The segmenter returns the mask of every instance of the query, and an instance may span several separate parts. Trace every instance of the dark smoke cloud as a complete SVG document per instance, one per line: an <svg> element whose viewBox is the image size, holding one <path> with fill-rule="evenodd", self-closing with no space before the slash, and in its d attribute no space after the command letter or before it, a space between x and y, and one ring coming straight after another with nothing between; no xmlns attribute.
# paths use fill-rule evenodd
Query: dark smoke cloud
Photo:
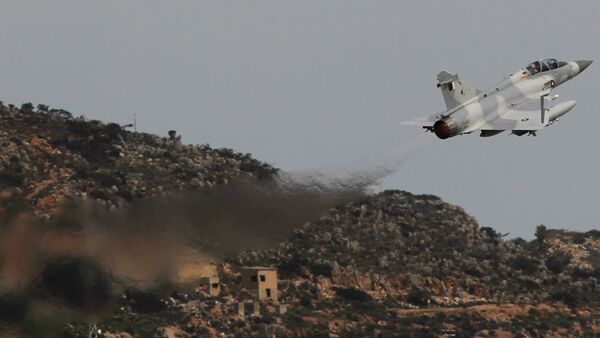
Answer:
<svg viewBox="0 0 600 338"><path fill-rule="evenodd" d="M297 175L283 174L271 182L240 180L205 191L192 192L134 201L116 209L109 209L94 201L72 201L64 205L58 214L46 221L23 213L2 219L0 226L3 235L0 239L0 306L15 310L0 312L0 321L22 322L27 326L34 326L36 313L48 306L56 306L54 313L60 313L66 306L93 317L108 311L116 298L126 290L154 290L163 285L184 285L214 272L214 263L245 250L253 250L271 247L290 236L293 229L326 213L331 207L361 198L375 178L365 174L350 176L343 179L332 179L319 175ZM56 315L61 320L72 317L68 315Z"/></svg>

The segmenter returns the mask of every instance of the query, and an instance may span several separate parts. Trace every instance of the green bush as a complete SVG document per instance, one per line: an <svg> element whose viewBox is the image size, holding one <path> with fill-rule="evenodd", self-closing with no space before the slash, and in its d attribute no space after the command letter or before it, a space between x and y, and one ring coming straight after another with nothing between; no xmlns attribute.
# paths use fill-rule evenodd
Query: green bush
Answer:
<svg viewBox="0 0 600 338"><path fill-rule="evenodd" d="M333 289L336 293L336 296L347 300L361 302L368 302L374 300L371 296L365 292L359 289L355 288L339 288L337 287Z"/></svg>
<svg viewBox="0 0 600 338"><path fill-rule="evenodd" d="M535 274L538 270L540 263L537 259L524 256L518 256L518 257L511 259L510 264L513 268L520 270L528 274Z"/></svg>
<svg viewBox="0 0 600 338"><path fill-rule="evenodd" d="M568 286L562 286L555 289L551 291L550 295L551 299L557 301L561 301L567 305L572 307L576 307L586 301L586 295L582 293L579 289L567 287Z"/></svg>
<svg viewBox="0 0 600 338"><path fill-rule="evenodd" d="M570 262L571 259L569 255L559 253L559 254L554 255L547 258L545 264L547 268L551 271L556 274L563 272Z"/></svg>
<svg viewBox="0 0 600 338"><path fill-rule="evenodd" d="M413 304L421 306L428 305L429 301L431 297L431 293L430 291L426 289L418 288L419 289L414 289L409 292L407 296L407 301Z"/></svg>

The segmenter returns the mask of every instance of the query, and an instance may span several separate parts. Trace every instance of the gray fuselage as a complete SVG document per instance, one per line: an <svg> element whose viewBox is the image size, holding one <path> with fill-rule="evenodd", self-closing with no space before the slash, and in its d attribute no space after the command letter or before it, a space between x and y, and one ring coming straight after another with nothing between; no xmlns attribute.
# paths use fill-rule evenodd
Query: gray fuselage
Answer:
<svg viewBox="0 0 600 338"><path fill-rule="evenodd" d="M433 130L437 136L443 139L462 134L470 133L483 127L489 122L499 119L503 112L527 100L534 100L546 95L554 88L578 75L581 70L577 62L566 62L559 67L533 74L530 69L521 69L505 78L489 89L479 93L475 96L445 113L443 118L435 123ZM488 131L489 135L494 135L493 131Z"/></svg>

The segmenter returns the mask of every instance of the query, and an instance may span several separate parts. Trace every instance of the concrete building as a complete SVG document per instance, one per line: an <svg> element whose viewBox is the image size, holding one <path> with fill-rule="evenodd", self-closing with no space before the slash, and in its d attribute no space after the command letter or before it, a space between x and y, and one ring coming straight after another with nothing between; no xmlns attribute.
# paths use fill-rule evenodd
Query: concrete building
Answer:
<svg viewBox="0 0 600 338"><path fill-rule="evenodd" d="M243 317L250 316L260 316L260 303L257 301L243 301L245 302L238 303L238 314Z"/></svg>
<svg viewBox="0 0 600 338"><path fill-rule="evenodd" d="M244 288L254 295L259 300L272 300L277 302L278 296L278 286L277 269L270 267L247 267L241 269L241 283L243 288Z"/></svg>
<svg viewBox="0 0 600 338"><path fill-rule="evenodd" d="M204 292L213 297L215 297L219 295L221 290L220 287L220 282L218 277L214 276L212 277L205 277L201 278L200 283L200 290L204 291Z"/></svg>

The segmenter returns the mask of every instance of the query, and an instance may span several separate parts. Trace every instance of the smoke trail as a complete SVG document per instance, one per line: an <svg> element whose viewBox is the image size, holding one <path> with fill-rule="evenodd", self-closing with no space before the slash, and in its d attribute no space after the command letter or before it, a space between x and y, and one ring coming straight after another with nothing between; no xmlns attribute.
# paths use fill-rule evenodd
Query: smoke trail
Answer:
<svg viewBox="0 0 600 338"><path fill-rule="evenodd" d="M369 192L373 186L380 184L383 179L395 173L404 165L412 159L422 153L426 147L437 140L428 133L418 134L406 141L398 145L383 147L368 158L364 157L359 160L353 161L351 165L347 165L341 168L307 171L285 174L289 181L297 183L307 182L306 186L313 186L316 188L324 187L323 191L327 191L329 186L340 187L346 187L353 185L360 188L365 192Z"/></svg>

